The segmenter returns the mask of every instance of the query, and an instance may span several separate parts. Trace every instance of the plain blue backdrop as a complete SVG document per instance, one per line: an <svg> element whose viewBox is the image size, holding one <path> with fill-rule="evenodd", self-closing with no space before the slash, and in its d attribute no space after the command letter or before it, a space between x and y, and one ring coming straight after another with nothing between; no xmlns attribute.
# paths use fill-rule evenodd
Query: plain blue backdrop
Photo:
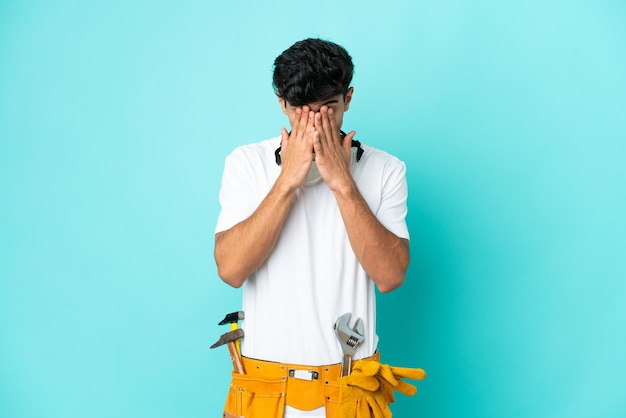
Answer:
<svg viewBox="0 0 626 418"><path fill-rule="evenodd" d="M229 378L227 351L207 349L225 331L216 325L225 313L239 309L241 293L218 280L212 256L219 184L224 158L235 146L275 136L286 123L271 89L272 59L297 40L316 35L345 45L356 63L354 100L344 124L362 142L396 154L407 163L412 260L405 286L390 294L378 295L380 347L386 363L424 368L428 374L415 397L398 396L393 409L396 417L607 417L626 417L626 64L626 6L622 0L473 1L360 1L273 2L5 0L0 3L0 416L4 418L220 417Z"/></svg>

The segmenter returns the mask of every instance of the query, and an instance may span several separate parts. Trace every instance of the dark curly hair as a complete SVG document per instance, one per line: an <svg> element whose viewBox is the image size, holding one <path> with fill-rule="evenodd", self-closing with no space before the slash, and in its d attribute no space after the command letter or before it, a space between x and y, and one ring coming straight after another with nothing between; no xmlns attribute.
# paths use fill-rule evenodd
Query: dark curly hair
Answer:
<svg viewBox="0 0 626 418"><path fill-rule="evenodd" d="M276 95L295 107L327 99L341 93L345 96L349 88L353 75L354 68L351 57L344 48L330 41L309 38L295 43L274 60L273 85Z"/></svg>

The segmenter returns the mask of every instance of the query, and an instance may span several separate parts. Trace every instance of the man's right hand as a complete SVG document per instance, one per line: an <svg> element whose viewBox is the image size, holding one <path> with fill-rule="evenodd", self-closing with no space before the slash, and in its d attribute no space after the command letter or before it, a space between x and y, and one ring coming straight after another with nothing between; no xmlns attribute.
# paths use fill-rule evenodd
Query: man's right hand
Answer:
<svg viewBox="0 0 626 418"><path fill-rule="evenodd" d="M225 282L234 287L240 287L251 274L262 265L272 252L297 191L307 177L313 161L313 139L315 115L308 106L297 109L295 120L291 121L292 130L290 135L283 127L281 142L281 172L275 184L251 216L227 230L216 234L214 254L219 275Z"/></svg>
<svg viewBox="0 0 626 418"><path fill-rule="evenodd" d="M281 128L281 164L282 170L279 180L291 188L297 188L301 186L305 180L308 174L314 159L313 148L313 135L315 131L315 114L306 104L304 107L296 109L296 117L292 123L292 129L290 135L285 128Z"/></svg>

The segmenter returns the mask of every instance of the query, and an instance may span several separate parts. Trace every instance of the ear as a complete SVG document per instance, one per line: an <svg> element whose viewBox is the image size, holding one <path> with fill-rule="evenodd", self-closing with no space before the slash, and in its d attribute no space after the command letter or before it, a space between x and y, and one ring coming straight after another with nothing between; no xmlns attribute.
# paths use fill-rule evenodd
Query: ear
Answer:
<svg viewBox="0 0 626 418"><path fill-rule="evenodd" d="M348 111L351 101L354 90L353 86L352 88L351 86L347 91L345 96L344 103L344 112L347 111Z"/></svg>
<svg viewBox="0 0 626 418"><path fill-rule="evenodd" d="M283 98L279 97L278 100L278 102L280 106L283 113L283 114L287 115L286 102Z"/></svg>

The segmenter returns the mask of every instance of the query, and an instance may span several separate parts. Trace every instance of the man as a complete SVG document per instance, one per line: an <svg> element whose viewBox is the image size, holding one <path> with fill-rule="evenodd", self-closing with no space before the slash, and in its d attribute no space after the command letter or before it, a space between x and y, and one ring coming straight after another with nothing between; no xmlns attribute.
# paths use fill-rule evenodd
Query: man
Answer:
<svg viewBox="0 0 626 418"><path fill-rule="evenodd" d="M358 345L354 359L377 359L375 286L384 294L403 284L409 261L409 236L405 220L407 192L404 164L395 157L355 141L355 131L341 132L344 114L349 109L354 93L351 83L353 72L352 59L343 47L321 39L308 39L295 43L274 61L273 85L282 111L288 117L291 130L282 129L280 137L237 148L226 159L220 194L221 211L217 222L214 253L219 275L225 283L237 288L243 285L244 337L241 348L247 375L234 375L224 416L264 417L332 417L340 400L330 388L339 389L338 376L315 377L316 370L323 374L336 369L344 356L332 326L339 316L350 312L352 321L360 317L364 327L364 341ZM291 375L281 374L280 368L294 370ZM257 386L259 379L269 383L264 387Z"/></svg>

